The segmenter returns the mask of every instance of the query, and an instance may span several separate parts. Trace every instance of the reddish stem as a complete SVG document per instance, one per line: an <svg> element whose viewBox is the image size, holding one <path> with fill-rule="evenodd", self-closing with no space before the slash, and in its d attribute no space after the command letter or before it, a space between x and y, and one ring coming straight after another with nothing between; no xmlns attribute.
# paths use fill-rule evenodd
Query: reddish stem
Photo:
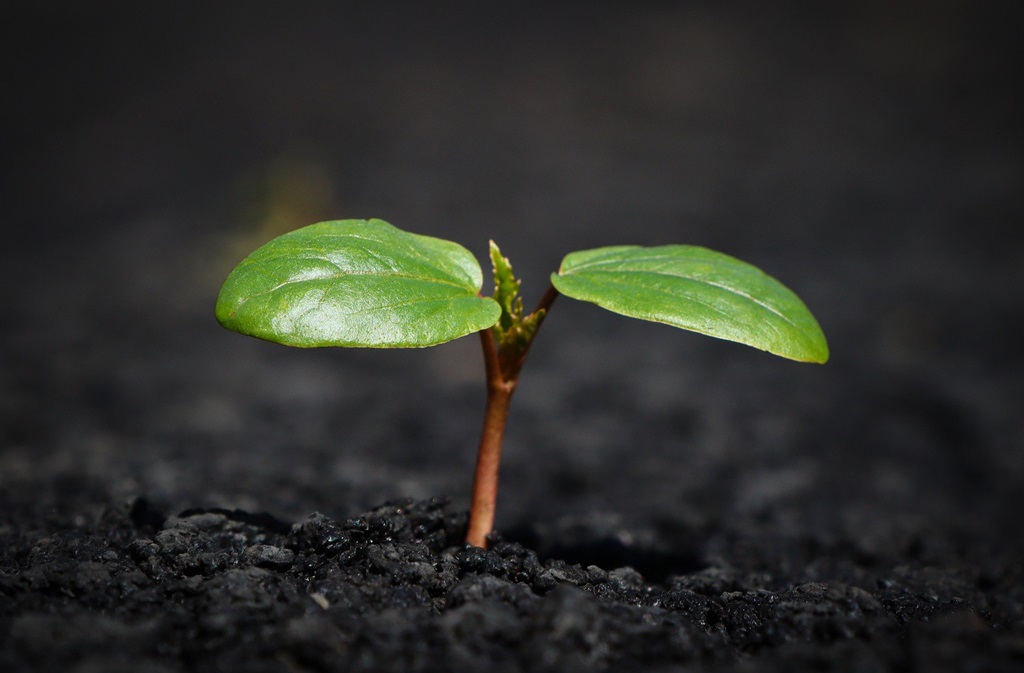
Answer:
<svg viewBox="0 0 1024 673"><path fill-rule="evenodd" d="M486 539L493 529L497 493L498 477L503 438L512 395L517 381L506 382L502 376L494 337L490 329L481 331L487 376L487 401L477 460L468 532L465 542L478 547L487 547Z"/></svg>
<svg viewBox="0 0 1024 673"><path fill-rule="evenodd" d="M484 354L487 385L487 400L483 426L478 452L466 542L474 546L486 548L488 535L493 531L496 504L499 468L504 434L512 396L518 383L518 375L533 339L515 352L501 352L491 328L480 331ZM538 305L537 310L547 311L559 293L550 286ZM542 314L533 333L534 338L543 320Z"/></svg>

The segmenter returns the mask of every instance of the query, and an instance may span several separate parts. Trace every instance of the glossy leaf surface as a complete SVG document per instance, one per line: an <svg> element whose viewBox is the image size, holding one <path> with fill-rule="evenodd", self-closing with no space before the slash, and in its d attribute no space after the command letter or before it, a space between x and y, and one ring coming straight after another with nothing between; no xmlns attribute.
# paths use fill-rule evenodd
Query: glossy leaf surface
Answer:
<svg viewBox="0 0 1024 673"><path fill-rule="evenodd" d="M423 347L439 344L493 326L502 312L495 300L479 296L483 273L473 254L454 242L405 232L379 219L330 221L307 226L274 239L252 253L233 270L222 287L216 306L216 317L227 329L287 345L305 347L338 346L365 347Z"/></svg>
<svg viewBox="0 0 1024 673"><path fill-rule="evenodd" d="M695 246L669 245L656 247L622 246L602 248L571 253L565 257L558 273L552 275L552 283L559 292L574 299L590 302L622 315L671 325L715 337L741 343L793 360L822 363L828 359L828 346L820 326L801 300L789 289L753 265L721 253Z"/></svg>

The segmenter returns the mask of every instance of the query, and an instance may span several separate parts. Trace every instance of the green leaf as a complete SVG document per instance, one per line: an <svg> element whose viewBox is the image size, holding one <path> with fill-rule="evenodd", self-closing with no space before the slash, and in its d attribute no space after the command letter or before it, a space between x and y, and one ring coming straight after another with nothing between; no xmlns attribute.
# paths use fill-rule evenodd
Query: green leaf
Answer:
<svg viewBox="0 0 1024 673"><path fill-rule="evenodd" d="M784 357L801 361L824 363L829 355L826 339L813 315L793 292L755 266L718 252L695 246L670 245L657 247L623 246L602 248L571 253L565 257L558 273L552 275L551 281L557 290L568 297L596 304L611 311L635 318L664 323L710 336L741 343Z"/></svg>
<svg viewBox="0 0 1024 673"><path fill-rule="evenodd" d="M405 232L379 219L330 221L311 225L275 238L248 256L228 276L217 300L216 315L221 324L234 331L283 344L302 347L340 346L363 347L423 347L443 343L492 326L499 318L502 310L492 298L479 297L483 272L472 254L457 243Z"/></svg>
<svg viewBox="0 0 1024 673"><path fill-rule="evenodd" d="M495 286L493 297L502 308L502 314L498 324L494 327L503 333L509 330L521 321L523 309L522 300L519 294L521 282L515 277L509 260L502 255L496 243L492 239L489 243L489 250L492 263Z"/></svg>

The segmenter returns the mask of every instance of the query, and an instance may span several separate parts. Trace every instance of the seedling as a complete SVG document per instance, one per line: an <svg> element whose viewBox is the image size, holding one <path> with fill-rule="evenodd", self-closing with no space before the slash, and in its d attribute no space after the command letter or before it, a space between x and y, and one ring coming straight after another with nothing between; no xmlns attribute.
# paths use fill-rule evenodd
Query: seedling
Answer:
<svg viewBox="0 0 1024 673"><path fill-rule="evenodd" d="M405 232L379 219L322 222L279 236L253 252L230 273L219 294L215 313L222 326L238 332L289 346L399 348L434 346L478 331L481 337L487 383L487 402L476 467L467 542L483 548L493 527L500 456L509 407L522 367L536 334L559 293L618 313L748 345L793 360L824 364L829 354L826 340L815 318L793 292L757 268L733 257L701 247L676 245L654 247L614 246L567 254L534 312L524 314L519 281L493 241L489 244L495 290L491 297L481 296L482 270L471 252L453 242Z"/></svg>

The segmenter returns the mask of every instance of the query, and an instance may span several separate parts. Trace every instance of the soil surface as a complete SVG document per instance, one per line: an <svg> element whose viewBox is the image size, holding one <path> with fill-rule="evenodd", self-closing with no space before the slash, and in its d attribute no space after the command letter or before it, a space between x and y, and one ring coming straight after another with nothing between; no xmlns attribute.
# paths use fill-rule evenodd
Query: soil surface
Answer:
<svg viewBox="0 0 1024 673"><path fill-rule="evenodd" d="M875 3L781 8L763 3L455 3L445 9L385 3L312 3L300 10L255 3L177 3L164 11L117 2L59 10L27 3L9 13L7 44L23 44L9 80L4 145L6 242L0 254L0 671L96 672L499 671L1014 671L1024 669L1024 364L1019 337L1024 320L1024 108L1016 95L1024 71L1014 22L997 5L952 1L914 10ZM317 220L378 216L402 228L461 242L484 260L489 237L512 259L531 303L566 252L602 245L688 243L719 249L759 265L803 296L828 335L833 357L825 367L792 363L748 348L618 316L564 298L557 300L523 371L506 438L496 535L488 552L462 545L483 391L479 341L469 338L421 351L293 350L226 332L212 318L218 284L244 255L273 236Z"/></svg>

